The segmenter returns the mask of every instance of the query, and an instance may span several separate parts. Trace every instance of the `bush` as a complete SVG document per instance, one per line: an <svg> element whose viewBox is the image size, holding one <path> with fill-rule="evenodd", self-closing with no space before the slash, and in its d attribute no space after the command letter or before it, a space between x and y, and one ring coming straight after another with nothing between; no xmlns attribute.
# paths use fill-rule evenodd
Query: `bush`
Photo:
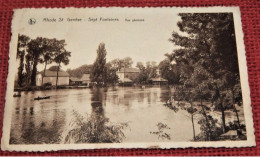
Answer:
<svg viewBox="0 0 260 157"><path fill-rule="evenodd" d="M127 123L115 124L109 123L109 119L102 115L94 113L95 114L88 115L85 117L80 115L76 112L74 111L73 113L75 117L72 124L73 129L70 130L67 135L65 139L65 143L120 143L125 137L125 136L122 130L129 126L128 125Z"/></svg>
<svg viewBox="0 0 260 157"><path fill-rule="evenodd" d="M53 85L49 82L45 83L44 82L43 86L46 87L52 86Z"/></svg>

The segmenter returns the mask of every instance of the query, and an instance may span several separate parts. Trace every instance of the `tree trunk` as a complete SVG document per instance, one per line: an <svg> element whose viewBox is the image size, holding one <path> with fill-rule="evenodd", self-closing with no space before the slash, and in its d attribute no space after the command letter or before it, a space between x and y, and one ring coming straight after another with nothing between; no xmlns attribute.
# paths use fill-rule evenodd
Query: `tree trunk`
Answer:
<svg viewBox="0 0 260 157"><path fill-rule="evenodd" d="M36 77L37 69L37 65L38 63L36 59L33 64L33 67L31 77L31 86L35 86L36 84Z"/></svg>
<svg viewBox="0 0 260 157"><path fill-rule="evenodd" d="M20 62L18 70L18 84L21 88L22 87L24 80L23 72L24 66L24 57L25 53L23 52L21 52L19 56L20 58Z"/></svg>
<svg viewBox="0 0 260 157"><path fill-rule="evenodd" d="M237 110L235 106L235 98L234 94L235 96L234 91L235 90L231 89L232 95L232 102L234 110L235 111L238 123L239 130L240 128L240 122Z"/></svg>
<svg viewBox="0 0 260 157"><path fill-rule="evenodd" d="M211 139L211 132L208 118L203 105L202 104L202 99L200 99L200 106L202 107L202 111L206 121L206 123L208 130L208 136L206 136L208 141L212 140Z"/></svg>
<svg viewBox="0 0 260 157"><path fill-rule="evenodd" d="M43 84L43 80L45 76L45 73L47 65L47 60L45 63L44 72L42 76L42 86Z"/></svg>
<svg viewBox="0 0 260 157"><path fill-rule="evenodd" d="M222 123L223 133L227 132L226 131L225 120L225 112L222 102L221 103L221 109L222 119Z"/></svg>
<svg viewBox="0 0 260 157"><path fill-rule="evenodd" d="M56 88L57 90L58 80L58 74L60 67L60 63L58 63L57 71L56 82Z"/></svg>
<svg viewBox="0 0 260 157"><path fill-rule="evenodd" d="M29 65L29 62L26 66L26 82L27 80L26 86L29 86L31 82L30 83L31 79L31 65Z"/></svg>
<svg viewBox="0 0 260 157"><path fill-rule="evenodd" d="M193 130L193 139L195 142L195 129L194 124L193 111L193 103L191 101L190 105L191 104L192 113L191 114L191 118Z"/></svg>

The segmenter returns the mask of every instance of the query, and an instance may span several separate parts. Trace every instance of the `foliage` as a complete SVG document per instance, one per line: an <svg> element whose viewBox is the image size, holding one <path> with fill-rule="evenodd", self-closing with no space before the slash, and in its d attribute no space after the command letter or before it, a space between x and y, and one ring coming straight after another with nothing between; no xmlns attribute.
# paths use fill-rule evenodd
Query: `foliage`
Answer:
<svg viewBox="0 0 260 157"><path fill-rule="evenodd" d="M117 59L119 58L111 60L109 63L113 69L115 69L117 71L121 69L122 68L131 68L133 63L133 62L132 58L128 57L126 57L122 59Z"/></svg>
<svg viewBox="0 0 260 157"><path fill-rule="evenodd" d="M63 63L64 65L68 65L69 63L69 57L71 56L71 52L67 51L64 49L63 49L65 45L65 41L58 41L61 43L57 44L61 47L56 47L60 50L55 52L57 53L54 54L54 60L53 58L54 62L58 63L57 64L57 68L56 83L56 88L58 84L58 73L60 69L60 64Z"/></svg>
<svg viewBox="0 0 260 157"><path fill-rule="evenodd" d="M164 78L169 81L167 82L170 84L179 84L180 77L180 73L176 65L177 64L174 64L167 58L165 59L159 63L159 67L160 73L162 78Z"/></svg>
<svg viewBox="0 0 260 157"><path fill-rule="evenodd" d="M227 110L230 103L227 93L239 82L239 76L234 29L233 18L232 14L226 13L194 13L190 14L184 13L178 15L182 18L177 24L182 34L173 31L170 41L179 46L180 48L174 50L172 54L167 54L168 60L176 62L176 66L180 69L180 81L183 85L183 87L192 92L192 97L188 98L192 101L195 100L204 100L212 102L216 109L220 110L222 114L222 128L225 133L225 110ZM208 130L210 122L210 117L207 123ZM204 118L211 115L204 114Z"/></svg>
<svg viewBox="0 0 260 157"><path fill-rule="evenodd" d="M74 110L73 114L75 118L73 120L71 124L72 125L74 125L72 130L69 131L65 139L65 143L120 143L125 137L125 136L122 130L126 128L128 125L127 123L115 124L109 123L109 119L101 115L95 114L93 114L89 116L87 115L86 117L82 116L76 112Z"/></svg>
<svg viewBox="0 0 260 157"><path fill-rule="evenodd" d="M135 78L135 82L142 84L149 83L149 82L152 78L156 78L158 75L158 67L156 63L157 62L151 61L153 62L148 61L147 63L146 61L146 66L144 66L142 62L138 62L136 66L138 69L139 67L140 72L136 79Z"/></svg>
<svg viewBox="0 0 260 157"><path fill-rule="evenodd" d="M48 63L49 64L53 61L57 62L58 63L65 63L65 66L69 61L68 57L70 56L70 52L65 51L65 44L66 46L65 40L50 39L41 37L37 37L36 39L30 39L29 37L24 38L27 42L23 44L26 48L26 52L27 53L22 56L24 57L26 62L25 66L25 70L26 72L24 78L26 78L25 84L29 85L34 86L36 85L36 81L37 65L43 63L45 64L44 72ZM19 40L18 42L18 48L19 46ZM65 57L62 59L60 58Z"/></svg>
<svg viewBox="0 0 260 157"><path fill-rule="evenodd" d="M152 132L150 132L150 134L154 134L158 136L158 139L161 139L159 138L164 139L171 140L170 134L167 133L163 130L168 129L169 129L171 128L167 126L167 125L160 122L158 123L156 124L158 125L156 125L158 129L158 131Z"/></svg>
<svg viewBox="0 0 260 157"><path fill-rule="evenodd" d="M198 121L198 124L200 124L200 127L201 133L195 137L196 139L196 141L214 141L218 140L218 137L222 134L222 130L221 128L217 126L217 119L215 119L211 116L209 115L208 114L206 118L202 118L202 119ZM207 117L207 121L206 119Z"/></svg>
<svg viewBox="0 0 260 157"><path fill-rule="evenodd" d="M38 63L42 63L42 61L40 57L43 53L45 51L48 49L47 40L46 38L38 37L35 39L31 40L28 44L28 54L32 60L32 64L31 81L31 86L35 86L36 84L36 79L37 67Z"/></svg>
<svg viewBox="0 0 260 157"><path fill-rule="evenodd" d="M113 85L118 82L118 78L119 79L116 73L116 68L113 68L111 64L109 63L108 63L104 66L106 66L106 81L105 82L110 84L114 84Z"/></svg>
<svg viewBox="0 0 260 157"><path fill-rule="evenodd" d="M68 69L67 71L71 77L75 77L80 78L84 75L82 74L88 74L90 73L93 66L94 65L89 65L85 64L87 65L83 65L77 68L73 69Z"/></svg>
<svg viewBox="0 0 260 157"><path fill-rule="evenodd" d="M97 51L97 56L95 61L93 65L93 68L90 75L90 78L92 82L97 82L97 84L101 84L103 81L103 84L106 80L106 55L107 53L105 48L105 44L103 43L101 43L98 48Z"/></svg>
<svg viewBox="0 0 260 157"><path fill-rule="evenodd" d="M20 59L20 61L18 69L18 84L21 88L22 87L25 79L25 75L23 71L24 69L24 58L28 48L27 45L30 39L28 36L18 34L18 38L17 51L17 55L16 57Z"/></svg>

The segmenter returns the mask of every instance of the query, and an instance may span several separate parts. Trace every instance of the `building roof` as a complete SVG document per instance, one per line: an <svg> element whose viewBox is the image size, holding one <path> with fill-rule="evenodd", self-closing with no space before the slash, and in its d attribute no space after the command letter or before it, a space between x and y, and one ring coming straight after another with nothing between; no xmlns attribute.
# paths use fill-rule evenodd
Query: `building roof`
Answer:
<svg viewBox="0 0 260 157"><path fill-rule="evenodd" d="M58 67L59 66L52 66L48 69L52 71L57 71Z"/></svg>
<svg viewBox="0 0 260 157"><path fill-rule="evenodd" d="M141 71L139 69L135 68L122 68L117 72L122 73L126 73L124 72L131 73L138 73Z"/></svg>
<svg viewBox="0 0 260 157"><path fill-rule="evenodd" d="M82 78L81 76L81 81L90 81L90 74L83 74Z"/></svg>
<svg viewBox="0 0 260 157"><path fill-rule="evenodd" d="M169 81L163 78L152 78L151 81L158 82L167 82Z"/></svg>
<svg viewBox="0 0 260 157"><path fill-rule="evenodd" d="M45 70L45 74L44 75L44 70L40 72L39 73L43 75L45 77L57 77L57 72L55 68L52 68L55 66L53 66L50 68ZM69 74L63 70L61 68L58 73L58 76L61 77L69 77Z"/></svg>
<svg viewBox="0 0 260 157"><path fill-rule="evenodd" d="M70 80L75 82L76 81L82 81L82 80L76 77L70 77Z"/></svg>

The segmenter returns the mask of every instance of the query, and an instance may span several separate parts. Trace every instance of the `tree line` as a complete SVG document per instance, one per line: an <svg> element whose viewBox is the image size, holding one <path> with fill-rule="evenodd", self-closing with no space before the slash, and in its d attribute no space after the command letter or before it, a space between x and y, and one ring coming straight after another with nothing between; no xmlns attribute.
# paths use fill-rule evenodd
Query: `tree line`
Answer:
<svg viewBox="0 0 260 157"><path fill-rule="evenodd" d="M17 55L16 55L18 60L19 58L18 77L17 82L19 86L19 87L30 86L35 86L36 84L36 80L37 68L38 64L44 64L43 76L45 76L45 73L47 65L53 63L53 62L57 64L57 68L56 69L57 73L56 82L56 87L58 83L58 73L60 69L61 64L65 65L69 64L69 57L71 56L71 52L67 51L65 48L66 44L65 40L58 40L55 38L51 39L40 37L35 38L37 39L32 39L29 37L25 35L20 34L18 36Z"/></svg>
<svg viewBox="0 0 260 157"><path fill-rule="evenodd" d="M231 129L237 130L239 136L241 133L242 126L240 123L238 112L236 105L242 105L242 98L238 65L236 41L234 28L233 15L229 13L182 13L178 15L182 18L177 24L181 33L173 32L169 41L180 47L173 50L173 53L166 54L166 55L170 62L175 62L180 74L180 85L176 91L174 97L177 101L186 103L178 103L178 106L187 106L184 107L191 116L194 140L203 140L210 141L215 140L222 134ZM200 114L202 118L198 122L201 127L201 133L199 137L195 137L194 122L194 114ZM232 127L227 125L225 112L229 110L233 111L236 118ZM221 128L217 127L218 120L211 115L216 111L221 112ZM171 104L167 106L173 108Z"/></svg>
<svg viewBox="0 0 260 157"><path fill-rule="evenodd" d="M108 62L106 61L106 57L107 53L104 42L99 44L97 51L97 55L95 60L93 64L86 64L74 69L68 69L67 71L70 75L70 76L79 78L83 76L83 74L90 74L91 82L97 82L97 84L114 84L118 83L119 79L116 72L123 68L133 68L133 61L131 57L126 57L121 59L119 58L114 59ZM137 84L149 84L152 78L161 77L168 80L169 84L178 84L179 80L179 73L177 68L175 64L171 63L169 59L167 58L158 64L154 61L149 61L144 64L143 62L137 62L135 67L141 71L136 78L132 81Z"/></svg>

